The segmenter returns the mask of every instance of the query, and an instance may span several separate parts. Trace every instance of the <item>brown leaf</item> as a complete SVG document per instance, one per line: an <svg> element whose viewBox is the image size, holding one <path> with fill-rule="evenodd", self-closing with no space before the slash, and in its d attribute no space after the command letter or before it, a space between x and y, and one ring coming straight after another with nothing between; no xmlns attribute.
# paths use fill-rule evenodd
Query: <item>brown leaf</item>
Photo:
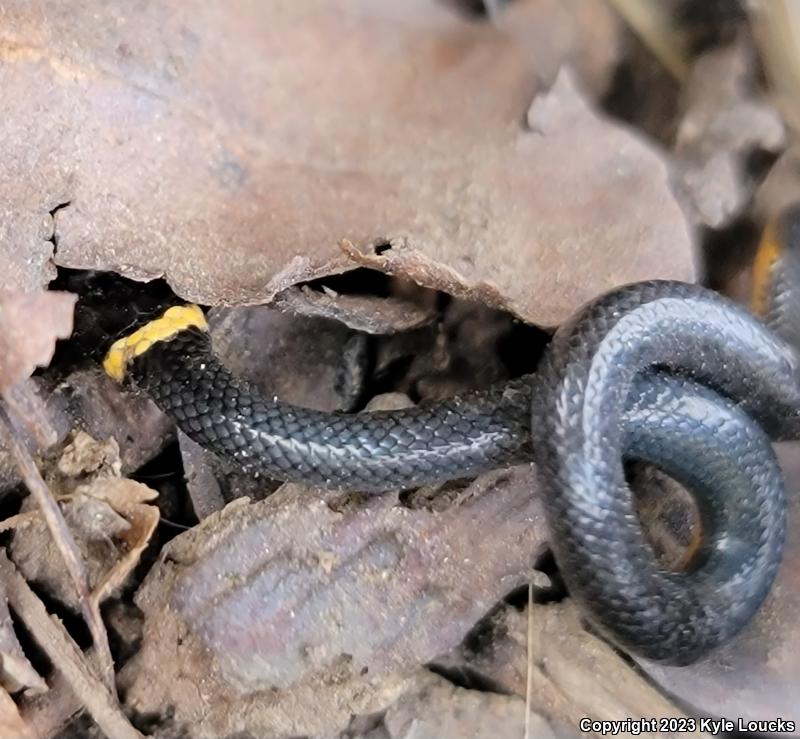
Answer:
<svg viewBox="0 0 800 739"><path fill-rule="evenodd" d="M207 304L262 303L295 283L353 268L353 259L413 277L424 284L492 302L538 324L557 324L583 300L617 284L647 277L693 278L691 246L684 219L670 194L665 166L656 153L625 130L594 115L564 79L534 107L532 133L521 126L538 82L524 49L492 24L470 23L438 1L351 3L344 0L312 0L302 3L244 0L222 6L191 0L172 7L152 3L131 14L97 0L53 3L13 0L4 4L0 21L6 32L0 78L7 106L2 123L7 144L0 179L10 194L16 243L32 239L31 213L40 219L59 202L72 202L55 214L58 265L117 270L138 278L164 274L181 296ZM373 252L388 240L395 244L384 259ZM24 166L32 151L41 153L33 170ZM11 248L8 255L18 266L25 251ZM343 239L354 245L344 255L335 244Z"/></svg>
<svg viewBox="0 0 800 739"><path fill-rule="evenodd" d="M106 572L94 589L92 595L93 599L100 603L122 586L139 561L141 555L148 544L159 522L160 514L157 506L148 504L157 498L158 493L144 484L125 478L113 478L107 479L97 478L89 485L79 489L82 494L107 502L115 512L123 516L129 525L125 529L118 537L123 544L122 555Z"/></svg>
<svg viewBox="0 0 800 739"><path fill-rule="evenodd" d="M79 370L69 375L59 386L56 392L65 397L73 426L82 429L95 439L105 442L114 441L118 448L120 468L123 475L129 474L157 455L173 437L173 424L155 405L149 398L137 393L127 391L99 368Z"/></svg>
<svg viewBox="0 0 800 739"><path fill-rule="evenodd" d="M14 290L0 290L0 393L6 393L12 386L28 377L36 367L48 365L52 357L57 339L69 337L72 330L72 317L76 296L67 293L49 292L22 292Z"/></svg>
<svg viewBox="0 0 800 739"><path fill-rule="evenodd" d="M697 60L684 93L686 109L679 124L675 150L678 158L681 181L698 220L704 224L718 229L727 225L740 215L752 197L752 182L745 165L746 156L756 150L778 153L787 142L784 125L776 110L770 106L757 86L756 77L758 70L755 51L748 40L741 38L731 45L711 50Z"/></svg>
<svg viewBox="0 0 800 739"><path fill-rule="evenodd" d="M9 602L34 638L56 668L67 680L71 690L85 706L100 728L109 736L119 739L143 739L142 735L134 729L122 712L116 697L98 676L96 665L81 652L72 640L59 619L50 616L45 607L7 558L4 551L0 550L0 578L6 586Z"/></svg>
<svg viewBox="0 0 800 739"><path fill-rule="evenodd" d="M36 453L64 440L75 424L67 412L62 398L37 377L30 377L8 388L3 398L14 417L20 421L20 432L29 452ZM4 445L0 445L0 493L20 484L19 468L16 460L10 450Z"/></svg>
<svg viewBox="0 0 800 739"><path fill-rule="evenodd" d="M53 388L36 376L16 385L6 393L6 400L18 418L36 422L37 436L44 436L47 442L60 443L76 428L85 430L91 437L103 441L113 440L118 446L122 474L129 474L154 457L174 435L173 424L147 397L126 390L99 368L78 369ZM6 449L0 447L0 492L20 484L19 473L15 462ZM41 438L37 445L32 438L28 447L32 453L42 450Z"/></svg>
<svg viewBox="0 0 800 739"><path fill-rule="evenodd" d="M349 383L357 385L356 392L360 389L360 377L350 378L343 377L346 346L355 333L337 321L284 314L265 305L237 309L216 309L211 313L210 322L214 349L233 373L253 384L268 397L277 397L288 402L326 411L342 410L347 400L343 387Z"/></svg>
<svg viewBox="0 0 800 739"><path fill-rule="evenodd" d="M57 467L58 472L65 476L72 478L84 478L89 475L118 476L121 471L121 464L119 456L119 446L114 438L110 438L104 441L98 441L89 434L82 430L78 430L73 436L69 443L65 445L58 460Z"/></svg>
<svg viewBox="0 0 800 739"><path fill-rule="evenodd" d="M298 734L331 732L345 725L351 713L364 713L386 704L404 688L404 674L458 643L479 617L523 580L544 539L544 525L531 470L519 468L480 477L461 497L461 503L437 514L404 508L387 495L339 505L341 497L288 484L268 499L255 504L235 503L171 542L136 598L145 615L144 648L126 671L127 694L132 709L159 712L173 705L176 721L193 724L197 736L218 736L237 731ZM195 687L201 680L205 688L200 701Z"/></svg>
<svg viewBox="0 0 800 739"><path fill-rule="evenodd" d="M38 739L36 734L30 725L22 718L16 705L11 697L5 689L0 686L0 736L16 739Z"/></svg>
<svg viewBox="0 0 800 739"><path fill-rule="evenodd" d="M441 240L416 240L402 235L380 251L343 240L342 248L357 263L410 279L420 284L506 310L531 323L549 326L560 324L580 304L614 286L635 280L660 277L691 280L694 274L691 245L686 223L670 192L665 163L644 142L592 112L568 73L562 71L551 91L536 98L527 115L532 132L520 133L511 145L482 162L482 170L460 194L444 193L452 199L439 205L438 213L453 213L461 234ZM618 209L626 203L625 217L620 219ZM430 229L439 228L431 215ZM516 202L524 192L525 204Z"/></svg>
<svg viewBox="0 0 800 739"><path fill-rule="evenodd" d="M581 612L569 599L559 603L531 604L526 613L507 606L494 615L477 644L465 644L446 664L456 667L464 664L490 680L523 697L529 695L533 709L549 717L556 725L577 727L580 719L587 716L597 720L623 720L630 717L679 717L685 715L645 679L612 647L585 629ZM642 736L660 736L656 731Z"/></svg>
<svg viewBox="0 0 800 739"><path fill-rule="evenodd" d="M343 323L350 328L372 334L387 334L414 329L432 322L435 317L435 293L419 289L420 295L379 297L374 295L358 295L338 294L331 289L312 290L307 286L290 288L279 293L273 302L274 307L301 315L332 319Z"/></svg>
<svg viewBox="0 0 800 739"><path fill-rule="evenodd" d="M39 511L49 534L43 540L54 545L58 553L58 561L64 566L75 595L87 626L92 636L95 654L99 660L105 684L111 689L114 679L114 668L105 626L98 608L91 600L87 574L80 553L54 495L43 478L14 423L0 403L0 428L19 467L21 476L31 496L25 503L33 503Z"/></svg>
<svg viewBox="0 0 800 739"><path fill-rule="evenodd" d="M21 706L21 712L23 716L40 736L45 737L57 736L72 717L81 712L82 706L80 700L71 689L68 681L61 672L56 672L49 677L48 693L30 698L26 696Z"/></svg>
<svg viewBox="0 0 800 739"><path fill-rule="evenodd" d="M146 504L157 497L157 492L142 484L126 478L99 476L82 485L60 500L62 511L80 551L88 575L93 603L99 604L125 582L150 540L159 520L159 508ZM15 562L28 578L46 586L49 592L67 605L77 609L77 596L65 577L64 565L36 507L0 523L0 530L16 529L10 549Z"/></svg>
<svg viewBox="0 0 800 739"><path fill-rule="evenodd" d="M516 0L504 4L496 19L497 24L517 39L529 55L532 68L536 70L537 76L549 86L555 79L561 67L567 65L574 70L594 97L603 97L611 83L624 47L624 27L619 17L604 0Z"/></svg>
<svg viewBox="0 0 800 739"><path fill-rule="evenodd" d="M496 739L500 737L525 737L525 701L519 697L457 688L440 677L423 673L418 680L419 684L401 698L387 710L383 723L390 739ZM534 713L530 718L530 736L545 739L556 739L560 736L566 737L571 735L556 733L543 716Z"/></svg>

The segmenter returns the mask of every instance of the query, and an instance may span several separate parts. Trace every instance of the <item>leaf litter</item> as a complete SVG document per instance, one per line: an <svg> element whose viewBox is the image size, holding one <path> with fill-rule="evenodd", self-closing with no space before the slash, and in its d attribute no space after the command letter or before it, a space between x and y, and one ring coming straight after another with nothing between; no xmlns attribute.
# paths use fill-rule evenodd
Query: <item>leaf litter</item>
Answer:
<svg viewBox="0 0 800 739"><path fill-rule="evenodd" d="M584 625L551 566L533 473L522 467L383 498L331 493L243 477L191 443L145 398L109 382L97 369L98 334L70 335L75 297L45 288L53 277L106 269L142 282L123 291L170 290L210 308L215 346L229 366L270 395L324 410L350 411L424 403L534 370L551 330L585 300L624 282L659 277L724 283L725 250L707 247L751 232L800 181L787 143L786 100L775 103L758 70L760 49L747 15L675 0L653 14L653 2L492 2L489 15L465 2L287 3L241 0L235 11L193 0L171 9L153 3L136 14L92 0L73 3L10 2L1 8L0 77L7 93L0 253L6 265L0 288L0 393L5 435L0 447L0 537L0 729L23 736L72 736L88 730L115 737L313 736L322 739L454 739L465 735L572 736L579 716L681 715L749 711L753 717L790 711L796 669L786 655L797 626L792 584L798 569L791 545L770 600L734 650L697 669L636 668ZM682 492L647 469L630 470L649 538L665 565L679 568L692 547L695 513ZM769 55L769 79L791 79L778 55Z"/></svg>

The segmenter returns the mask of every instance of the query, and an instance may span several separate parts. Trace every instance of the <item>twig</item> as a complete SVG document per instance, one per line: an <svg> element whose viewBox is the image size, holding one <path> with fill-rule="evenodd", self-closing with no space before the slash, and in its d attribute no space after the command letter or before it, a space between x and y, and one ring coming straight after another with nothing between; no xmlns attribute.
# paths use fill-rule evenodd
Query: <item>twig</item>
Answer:
<svg viewBox="0 0 800 739"><path fill-rule="evenodd" d="M97 676L95 667L74 643L59 620L50 616L44 606L7 557L4 551L0 551L0 574L6 585L9 602L53 664L66 679L71 689L90 713L98 726L106 735L115 739L145 739L132 725L122 711L115 694Z"/></svg>
<svg viewBox="0 0 800 739"><path fill-rule="evenodd" d="M684 39L679 29L660 0L609 0L612 4L641 40L651 51L672 76L679 82L685 82L689 74L689 62Z"/></svg>
<svg viewBox="0 0 800 739"><path fill-rule="evenodd" d="M756 28L756 39L759 43L759 49L766 62L766 66L775 97L787 124L793 128L796 134L800 127L800 108L797 97L797 90L800 83L800 8L795 0L761 0L761 2L750 3L748 7Z"/></svg>
<svg viewBox="0 0 800 739"><path fill-rule="evenodd" d="M97 603L92 599L87 575L78 549L60 510L47 485L41 476L36 465L2 403L0 403L0 426L5 432L10 450L15 458L22 478L31 494L40 507L46 523L60 552L77 592L83 615L92 636L95 652L99 661L103 680L108 688L114 692L114 668L106 630Z"/></svg>
<svg viewBox="0 0 800 739"><path fill-rule="evenodd" d="M11 418L20 420L38 446L45 449L55 444L58 439L58 431L55 426L58 419L54 418L55 414L49 413L46 405L40 396L32 378L28 378L4 389L0 395L5 402Z"/></svg>
<svg viewBox="0 0 800 739"><path fill-rule="evenodd" d="M524 739L530 739L530 729L532 701L532 681L533 659L532 651L533 647L533 614L533 583L529 581L528 590L527 617L527 666L525 704L525 728Z"/></svg>

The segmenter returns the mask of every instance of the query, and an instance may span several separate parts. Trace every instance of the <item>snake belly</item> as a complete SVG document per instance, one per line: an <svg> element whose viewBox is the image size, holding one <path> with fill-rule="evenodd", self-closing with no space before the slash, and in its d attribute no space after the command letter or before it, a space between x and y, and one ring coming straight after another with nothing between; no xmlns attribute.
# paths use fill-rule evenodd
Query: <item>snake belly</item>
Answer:
<svg viewBox="0 0 800 739"><path fill-rule="evenodd" d="M428 406L353 414L319 412L271 400L231 373L214 356L207 331L196 326L178 330L133 353L126 365L131 377L193 440L255 475L349 490L379 492L474 475L482 471L519 462L535 462L541 482L554 553L568 588L595 626L620 646L649 660L682 665L694 662L736 635L760 607L774 578L782 553L786 508L783 478L770 444L771 439L800 436L800 365L793 349L749 312L701 286L654 280L620 288L589 303L556 332L538 372L501 386ZM701 516L704 540L690 570L677 573L661 569L643 536L624 473L624 462L632 458L655 464L694 493Z"/></svg>

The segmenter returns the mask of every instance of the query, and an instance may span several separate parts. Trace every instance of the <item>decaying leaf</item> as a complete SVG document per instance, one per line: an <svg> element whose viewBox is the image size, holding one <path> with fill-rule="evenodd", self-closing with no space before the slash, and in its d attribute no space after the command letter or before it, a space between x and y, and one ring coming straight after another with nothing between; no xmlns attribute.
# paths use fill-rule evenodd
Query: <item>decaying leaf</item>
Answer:
<svg viewBox="0 0 800 739"><path fill-rule="evenodd" d="M466 665L500 686L522 697L529 696L533 710L544 715L554 726L577 727L581 718L588 716L597 720L619 720L640 716L679 717L685 715L660 692L637 672L608 644L586 630L581 615L574 603L567 600L559 603L531 604L525 613L506 606L493 616L481 639L465 644L447 661L451 668ZM659 736L657 731L642 736Z"/></svg>
<svg viewBox="0 0 800 739"><path fill-rule="evenodd" d="M30 725L22 718L16 705L11 697L4 687L0 687L0 736L16 739L37 739L36 734Z"/></svg>
<svg viewBox="0 0 800 739"><path fill-rule="evenodd" d="M28 450L32 453L46 449L65 439L73 427L73 422L65 410L63 402L35 377L29 377L7 389L3 396L9 410L20 423L19 432ZM17 461L6 445L0 443L0 493L19 484L21 480Z"/></svg>
<svg viewBox="0 0 800 739"><path fill-rule="evenodd" d="M71 689L68 681L61 672L56 672L50 676L48 693L30 698L26 697L21 708L21 712L26 721L30 724L40 737L58 736L69 720L81 711L82 707L80 700ZM82 736L81 739L91 739Z"/></svg>
<svg viewBox="0 0 800 739"><path fill-rule="evenodd" d="M114 443L99 443L80 431L65 449L59 464L61 475L71 475L79 481L87 480L87 474L97 475L80 484L70 486L62 480L62 485L67 492L61 495L59 503L70 531L77 544L87 573L93 601L98 604L121 586L137 563L159 520L158 507L147 504L157 496L156 491L136 481L113 476L119 469L119 460ZM1 523L0 530L13 529L15 533L10 548L14 561L27 578L45 586L51 594L77 610L78 596L66 575L63 561L42 517L40 508L28 505L23 512Z"/></svg>
<svg viewBox="0 0 800 739"><path fill-rule="evenodd" d="M354 332L339 322L323 318L291 315L263 306L215 310L209 318L215 351L234 374L252 383L268 397L277 397L284 401L326 411L341 410L347 406L350 395L358 393L362 377L348 377L345 373L344 357L347 345Z"/></svg>
<svg viewBox="0 0 800 739"><path fill-rule="evenodd" d="M700 58L693 67L691 77L684 92L686 109L678 129L676 151L680 164L681 181L698 218L702 223L715 228L722 228L739 216L751 197L752 184L746 171L746 156L756 150L777 153L783 148L786 138L784 125L779 115L757 88L755 51L748 40L741 38L729 46L714 49Z"/></svg>
<svg viewBox="0 0 800 739"><path fill-rule="evenodd" d="M90 475L117 476L121 473L121 465L119 457L119 445L113 437L103 441L98 441L84 431L78 430L61 452L57 465L58 472L67 477L79 479Z"/></svg>
<svg viewBox="0 0 800 739"><path fill-rule="evenodd" d="M146 617L143 649L125 671L126 694L132 709L163 714L169 706L176 722L192 726L196 737L220 736L239 731L297 734L330 732L344 727L351 713L366 713L386 705L408 686L405 674L458 643L473 623L523 580L543 544L544 525L530 469L517 468L480 477L460 504L437 514L402 507L390 496L375 497L353 505L338 505L336 496L289 484L259 504L235 503L169 543L136 598ZM504 557L492 556L494 537L504 542ZM201 680L204 687L201 700L195 687ZM490 528L493 537L480 535Z"/></svg>
<svg viewBox="0 0 800 739"><path fill-rule="evenodd" d="M128 392L97 367L74 371L55 387L34 377L11 388L4 397L17 418L26 421L26 428L31 428L29 450L33 452L65 441L74 429L82 429L95 439L117 444L120 469L123 474L129 474L154 457L174 435L172 422L146 397ZM19 472L15 461L6 449L0 446L0 492L20 484Z"/></svg>
<svg viewBox="0 0 800 739"><path fill-rule="evenodd" d="M522 737L526 735L525 700L518 696L468 690L456 687L440 677L422 673L418 679L418 684L388 709L383 719L383 724L389 739L496 739L500 737ZM528 724L529 736L544 739L555 739L573 735L556 733L542 715L532 714Z"/></svg>
<svg viewBox="0 0 800 739"><path fill-rule="evenodd" d="M142 739L142 735L134 729L121 710L116 697L98 675L97 665L83 654L72 640L60 620L51 617L42 603L6 556L5 551L0 550L0 579L5 583L9 602L57 670L66 678L70 689L87 709L106 735L118 739Z"/></svg>
<svg viewBox="0 0 800 739"><path fill-rule="evenodd" d="M357 263L410 279L420 284L506 310L531 323L549 326L560 324L580 304L617 284L660 276L691 280L694 273L690 240L685 221L669 190L666 165L641 139L595 114L577 89L571 75L563 70L550 91L535 98L527 117L531 131L518 134L510 146L497 151L481 163L481 176L464 185L463 192L438 208L438 212L454 212L462 234L431 243L400 235L378 250L343 240L342 248ZM480 226L481 238L467 236L467 230ZM627 205L623 218L613 211L623 201ZM524 207L515 202L520 193L527 194Z"/></svg>
<svg viewBox="0 0 800 739"><path fill-rule="evenodd" d="M171 422L148 397L126 391L99 368L79 369L67 377L56 389L54 394L62 398L73 427L83 430L91 437L101 442L109 442L112 438L118 449L119 463L122 474L129 474L157 455L174 436Z"/></svg>
<svg viewBox="0 0 800 739"><path fill-rule="evenodd" d="M79 494L106 502L113 510L124 518L128 525L118 537L124 546L121 556L105 574L93 591L92 597L99 603L112 594L122 585L138 563L142 553L152 537L160 518L157 506L148 504L157 498L157 492L145 485L132 480L121 478L96 479L87 486L78 489Z"/></svg>
<svg viewBox="0 0 800 739"><path fill-rule="evenodd" d="M692 232L670 189L674 161L642 137L602 114L597 103L626 72L621 22L604 0L525 0L493 5L491 22L478 22L442 0L338 0L141 3L134 10L100 0L9 0L0 6L0 78L5 100L0 167L0 289L39 289L58 266L113 269L140 279L164 274L180 296L209 305L216 349L233 370L271 396L323 410L357 409L378 392L368 408L407 407L532 370L547 336L529 325L555 327L581 303L621 283L654 278L695 279ZM800 606L795 507L786 560L766 606L741 638L699 666L678 670L642 665L654 683L587 628L572 601L518 603L520 586L533 582L555 600L560 578L533 571L547 537L531 469L517 468L396 496L366 497L285 485L264 501L223 504L233 496L273 494L273 485L238 477L179 435L190 496L202 523L165 546L132 605L120 598L116 617L127 634L116 665L129 658L121 681L130 712L158 724L161 736L336 736L355 714L366 721L358 739L571 736L581 717L682 716L661 687L706 715L793 716L800 675L794 649ZM83 608L97 654L82 653L0 550L0 736L33 736L35 706L52 705L41 725L53 727L84 706L108 736L141 739L115 700L114 669L98 604L125 584L159 523L154 490L122 477L174 439L173 426L148 400L133 397L84 368L35 396L29 376L71 326L71 296L0 292L0 392L10 413L28 422L32 453L80 428L55 466L24 457L40 509L30 505L0 524L20 571L64 603ZM784 143L783 125L754 89L752 49L743 40L713 50L694 64L676 149L697 222L717 228L744 214L754 183L745 180L745 159L754 149L777 153ZM639 499L641 517L656 524L650 538L667 566L681 567L696 544L689 505L678 509L656 491ZM670 20L643 37L680 78L687 70L686 46ZM56 668L45 685L18 645L3 592L17 617ZM367 278L362 267L378 270L386 291L338 292L335 286ZM481 691L454 685L432 671L479 682ZM663 3L619 1L617 7L664 11Z"/></svg>
<svg viewBox="0 0 800 739"><path fill-rule="evenodd" d="M488 301L536 324L556 325L582 301L620 283L656 277L693 279L694 271L687 225L671 194L662 157L633 134L593 113L563 74L551 92L539 98L528 118L533 132L522 125L538 84L524 48L491 24L470 23L436 0L362 3L328 0L293 3L244 0L218 7L194 0L176 6L146 5L118 24L119 8L94 0L49 2L16 0L3 5L0 21L6 33L0 79L8 106L2 121L7 149L0 178L9 191L14 237L8 257L18 263L26 250L12 246L32 240L31 213L45 214L54 202L71 203L56 213L57 264L73 267L114 269L131 276L165 275L181 296L207 305L264 302L295 283L353 268L353 260L396 272L426 285ZM48 152L17 178L30 151ZM336 246L340 239L352 244L344 253Z"/></svg>
<svg viewBox="0 0 800 739"><path fill-rule="evenodd" d="M417 294L401 294L387 296L339 294L323 286L322 290L313 290L306 286L287 289L278 294L273 302L274 307L301 315L332 319L340 322L353 329L372 334L387 334L415 329L430 323L436 317L435 308L436 293L417 288Z"/></svg>
<svg viewBox="0 0 800 739"><path fill-rule="evenodd" d="M72 330L72 316L76 296L67 293L47 292L21 292L17 290L0 290L0 393L6 393L12 386L28 377L37 367L47 365L52 357L57 339L68 337Z"/></svg>
<svg viewBox="0 0 800 739"><path fill-rule="evenodd" d="M574 69L581 81L596 98L607 93L622 54L625 26L606 0L516 0L503 3L502 11L496 15L495 23L515 38L525 49L538 78L548 87L554 81L561 67L567 65Z"/></svg>

